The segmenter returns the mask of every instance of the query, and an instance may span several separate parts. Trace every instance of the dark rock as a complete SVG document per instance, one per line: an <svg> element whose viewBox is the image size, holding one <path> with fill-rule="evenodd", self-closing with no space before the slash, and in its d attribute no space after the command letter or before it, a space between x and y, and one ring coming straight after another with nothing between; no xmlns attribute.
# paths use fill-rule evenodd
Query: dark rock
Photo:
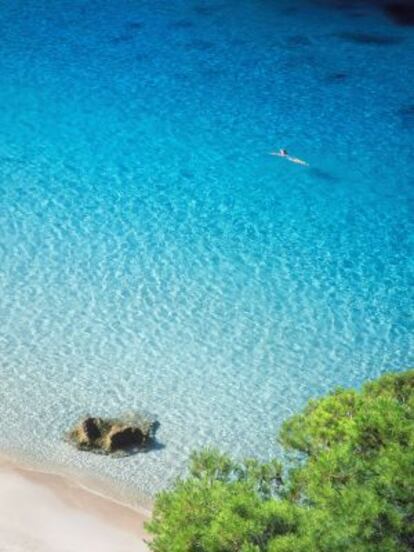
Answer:
<svg viewBox="0 0 414 552"><path fill-rule="evenodd" d="M80 449L88 449L99 448L99 442L106 428L105 423L101 418L87 417L76 426L69 434L69 439Z"/></svg>
<svg viewBox="0 0 414 552"><path fill-rule="evenodd" d="M158 422L152 419L138 415L130 415L123 418L106 420L101 418L87 417L77 424L68 436L69 441L73 444L80 450L84 450L106 454L121 451L136 451L137 449L148 448L154 443L155 434L159 426Z"/></svg>
<svg viewBox="0 0 414 552"><path fill-rule="evenodd" d="M106 436L103 445L104 449L109 452L114 452L119 450L123 450L141 446L144 443L145 439L143 432L138 428L130 427L121 427L113 426Z"/></svg>
<svg viewBox="0 0 414 552"><path fill-rule="evenodd" d="M90 443L92 443L101 437L102 419L89 417L83 421L82 426L85 435Z"/></svg>

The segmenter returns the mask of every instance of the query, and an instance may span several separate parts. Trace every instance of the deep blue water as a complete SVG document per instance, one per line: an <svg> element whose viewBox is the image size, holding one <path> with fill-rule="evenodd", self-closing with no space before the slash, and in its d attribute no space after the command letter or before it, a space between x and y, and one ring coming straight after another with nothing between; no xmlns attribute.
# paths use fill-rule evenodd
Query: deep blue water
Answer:
<svg viewBox="0 0 414 552"><path fill-rule="evenodd" d="M373 6L329 7L327 3L306 1L210 0L79 1L5 0L0 2L0 256L0 420L0 450L21 454L59 469L86 470L148 495L165 485L181 471L191 450L210 443L239 455L254 454L264 459L279 452L274 438L281 422L304 405L307 399L340 385L355 386L386 371L408 368L414 357L410 353L412 263L411 259L414 164L414 28L400 27ZM161 423L158 450L118 460L75 452L61 436L82 413L115 414L136 409L156 413ZM282 146L311 163L308 169L267 154Z"/></svg>

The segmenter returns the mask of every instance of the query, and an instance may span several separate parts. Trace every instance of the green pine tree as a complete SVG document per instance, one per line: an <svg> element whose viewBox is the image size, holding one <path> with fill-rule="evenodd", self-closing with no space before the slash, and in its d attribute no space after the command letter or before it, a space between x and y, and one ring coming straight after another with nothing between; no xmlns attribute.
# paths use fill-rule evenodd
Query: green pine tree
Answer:
<svg viewBox="0 0 414 552"><path fill-rule="evenodd" d="M155 552L408 552L414 549L414 370L403 373L386 375L374 382L367 383L361 391L339 390L321 399L310 401L303 412L286 421L280 433L280 442L293 453L294 461L287 467L276 461L265 464L252 460L237 462L215 450L202 451L192 456L189 476L176 482L172 489L159 494L156 500L152 519L147 526L154 538L150 548Z"/></svg>

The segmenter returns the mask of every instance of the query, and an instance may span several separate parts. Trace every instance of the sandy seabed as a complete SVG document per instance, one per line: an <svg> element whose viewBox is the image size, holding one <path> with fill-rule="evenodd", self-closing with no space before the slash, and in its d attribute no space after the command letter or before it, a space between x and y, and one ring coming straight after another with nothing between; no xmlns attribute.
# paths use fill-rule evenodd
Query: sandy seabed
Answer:
<svg viewBox="0 0 414 552"><path fill-rule="evenodd" d="M0 459L0 552L89 552L96 550L103 552L147 552L149 549L145 542L148 537L143 526L150 513L136 511L90 491L63 477L35 471L16 464L7 459Z"/></svg>

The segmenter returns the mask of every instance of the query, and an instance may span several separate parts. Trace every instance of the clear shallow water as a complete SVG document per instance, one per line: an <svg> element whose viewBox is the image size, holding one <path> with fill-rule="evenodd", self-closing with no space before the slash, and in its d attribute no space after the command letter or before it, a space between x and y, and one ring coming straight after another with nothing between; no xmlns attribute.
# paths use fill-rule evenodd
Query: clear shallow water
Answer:
<svg viewBox="0 0 414 552"><path fill-rule="evenodd" d="M0 266L1 450L19 453L61 469L86 470L149 496L181 472L192 449L211 443L238 455L255 454L264 459L278 452L274 437L281 422L309 399L338 385L355 386L386 371L410 366L410 298L414 153L414 41L412 29L398 26L372 7L336 10L306 2L201 1L75 2L1 2L2 39L0 45ZM62 433L84 412L112 415L135 409L156 413L161 423L158 450L119 460L78 453L62 441ZM309 170L269 156L269 151L283 146L311 163Z"/></svg>

